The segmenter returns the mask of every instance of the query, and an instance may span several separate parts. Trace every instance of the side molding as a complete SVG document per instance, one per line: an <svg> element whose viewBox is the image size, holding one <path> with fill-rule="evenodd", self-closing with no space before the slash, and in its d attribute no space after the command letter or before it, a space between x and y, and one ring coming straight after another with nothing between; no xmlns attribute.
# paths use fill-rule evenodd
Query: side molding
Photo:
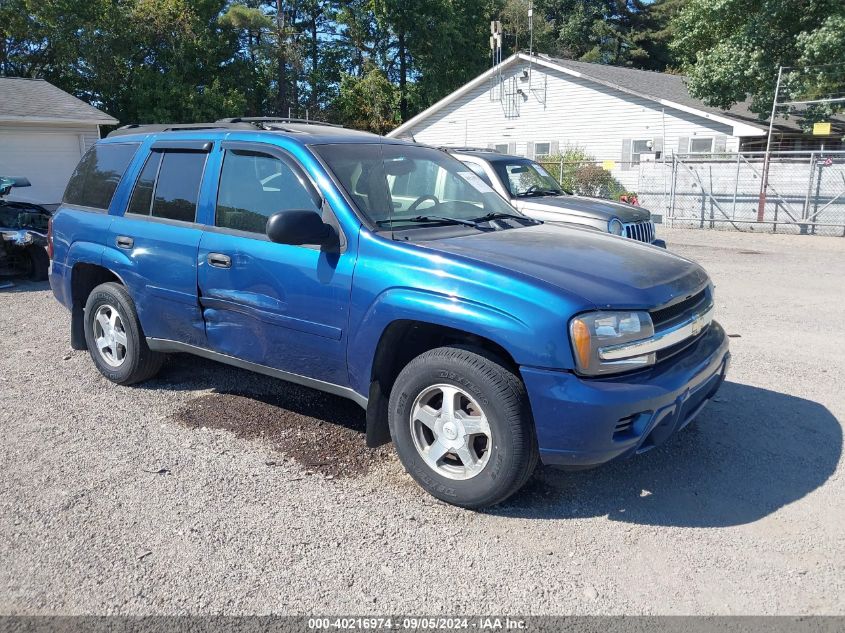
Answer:
<svg viewBox="0 0 845 633"><path fill-rule="evenodd" d="M350 388L292 373L243 360L204 348L172 340L147 337L146 341L150 349L154 351L169 353L189 353L226 364L290 382L350 399L366 410L369 399Z"/></svg>

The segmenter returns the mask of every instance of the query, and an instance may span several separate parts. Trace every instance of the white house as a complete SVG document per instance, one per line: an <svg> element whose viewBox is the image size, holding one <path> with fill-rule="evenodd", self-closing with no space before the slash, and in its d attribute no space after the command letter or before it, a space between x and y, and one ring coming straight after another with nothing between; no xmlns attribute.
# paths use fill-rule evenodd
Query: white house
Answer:
<svg viewBox="0 0 845 633"><path fill-rule="evenodd" d="M487 147L540 160L545 156L556 154L567 145L583 147L627 186L635 186L639 162L670 154L736 152L740 149L760 149L767 133L767 124L761 121L742 104L729 111L713 108L690 96L682 76L518 53L505 60L392 131L388 136L408 138L431 145ZM789 136L801 137L801 132L794 121L779 121L777 129L781 142Z"/></svg>
<svg viewBox="0 0 845 633"><path fill-rule="evenodd" d="M116 125L117 120L43 80L36 79L1 77L0 82L0 175L28 178L33 187L13 189L9 199L42 203L59 202L68 181L82 155L100 136L99 125Z"/></svg>

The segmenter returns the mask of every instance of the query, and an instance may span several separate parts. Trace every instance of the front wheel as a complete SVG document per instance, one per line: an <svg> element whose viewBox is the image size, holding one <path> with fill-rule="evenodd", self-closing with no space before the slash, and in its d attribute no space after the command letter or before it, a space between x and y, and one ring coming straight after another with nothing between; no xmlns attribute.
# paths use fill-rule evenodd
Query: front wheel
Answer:
<svg viewBox="0 0 845 633"><path fill-rule="evenodd" d="M480 508L501 502L522 487L534 470L539 456L526 392L521 380L495 358L456 347L442 347L427 352L414 359L399 374L391 392L389 407L389 419L391 435L400 459L413 478L430 494L451 504L469 508Z"/></svg>

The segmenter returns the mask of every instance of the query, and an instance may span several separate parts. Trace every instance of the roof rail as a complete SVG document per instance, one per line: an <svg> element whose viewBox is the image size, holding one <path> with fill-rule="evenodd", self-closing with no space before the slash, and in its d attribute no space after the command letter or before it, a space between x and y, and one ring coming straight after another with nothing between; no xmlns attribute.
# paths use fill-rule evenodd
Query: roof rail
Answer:
<svg viewBox="0 0 845 633"><path fill-rule="evenodd" d="M495 153L499 153L496 149L492 148L466 146L462 147L446 146L441 146L437 148L448 152L452 151L459 152L463 151L484 152Z"/></svg>
<svg viewBox="0 0 845 633"><path fill-rule="evenodd" d="M110 137L139 133L145 133L175 131L190 131L220 129L254 129L254 126L247 123L237 123L209 122L207 123L167 124L128 124L120 127L114 130L106 136Z"/></svg>
<svg viewBox="0 0 845 633"><path fill-rule="evenodd" d="M217 123L291 123L300 124L321 125L340 128L343 126L313 119L306 119L286 117L233 117L231 118L218 119Z"/></svg>

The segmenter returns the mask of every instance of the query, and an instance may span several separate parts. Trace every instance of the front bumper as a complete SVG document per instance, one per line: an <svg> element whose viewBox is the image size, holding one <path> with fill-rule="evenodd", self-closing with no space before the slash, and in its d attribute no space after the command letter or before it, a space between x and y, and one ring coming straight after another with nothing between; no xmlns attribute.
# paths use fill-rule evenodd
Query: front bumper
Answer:
<svg viewBox="0 0 845 633"><path fill-rule="evenodd" d="M596 466L614 459L629 457L658 446L672 434L692 421L721 385L729 367L730 357L727 338L721 326L715 320L699 339L682 353L646 371L612 378L585 379L569 372L523 367L521 373L528 392L534 419L541 458L544 464L576 468Z"/></svg>

